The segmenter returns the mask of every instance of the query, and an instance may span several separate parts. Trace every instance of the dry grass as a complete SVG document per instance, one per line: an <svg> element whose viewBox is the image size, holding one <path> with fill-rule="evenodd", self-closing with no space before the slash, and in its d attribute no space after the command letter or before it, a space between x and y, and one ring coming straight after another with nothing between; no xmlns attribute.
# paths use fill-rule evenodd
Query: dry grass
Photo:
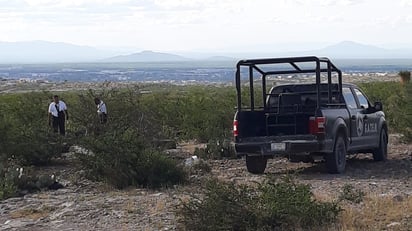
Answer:
<svg viewBox="0 0 412 231"><path fill-rule="evenodd" d="M14 219L21 218L29 219L33 220L37 220L44 217L48 216L50 213L51 212L55 209L47 206L44 206L38 209L34 208L25 208L11 212L10 214L10 218Z"/></svg>
<svg viewBox="0 0 412 231"><path fill-rule="evenodd" d="M139 205L133 200L128 200L127 204L126 202L125 210L127 214L136 214L141 213Z"/></svg>
<svg viewBox="0 0 412 231"><path fill-rule="evenodd" d="M351 204L347 204L343 206L344 209L338 222L339 230L412 230L412 197L404 198L399 201L393 198L393 196L374 196L368 195L362 204L358 205ZM399 224L387 227L388 225L397 221Z"/></svg>
<svg viewBox="0 0 412 231"><path fill-rule="evenodd" d="M337 222L333 225L329 227L324 227L317 230L338 231L356 231L360 230L364 231L387 230L395 230L408 231L412 230L412 197L410 196L396 197L388 195L387 196L367 194L362 203L358 204L347 202L342 202L342 211ZM316 193L315 198L320 201L333 201L338 199L328 194Z"/></svg>
<svg viewBox="0 0 412 231"><path fill-rule="evenodd" d="M166 205L166 199L164 198L153 198L149 209L149 214L152 216L154 216L161 213L165 211Z"/></svg>

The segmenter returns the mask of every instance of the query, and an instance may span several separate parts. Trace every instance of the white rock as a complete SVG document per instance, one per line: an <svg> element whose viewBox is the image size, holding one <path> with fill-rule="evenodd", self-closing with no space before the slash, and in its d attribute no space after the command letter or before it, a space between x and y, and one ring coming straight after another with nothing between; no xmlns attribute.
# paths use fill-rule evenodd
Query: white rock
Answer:
<svg viewBox="0 0 412 231"><path fill-rule="evenodd" d="M185 166L188 166L189 167L194 165L198 163L201 160L195 155L193 156L192 156L189 158L185 159Z"/></svg>
<svg viewBox="0 0 412 231"><path fill-rule="evenodd" d="M393 222L387 225L388 229L390 227L401 225L401 223L399 222Z"/></svg>

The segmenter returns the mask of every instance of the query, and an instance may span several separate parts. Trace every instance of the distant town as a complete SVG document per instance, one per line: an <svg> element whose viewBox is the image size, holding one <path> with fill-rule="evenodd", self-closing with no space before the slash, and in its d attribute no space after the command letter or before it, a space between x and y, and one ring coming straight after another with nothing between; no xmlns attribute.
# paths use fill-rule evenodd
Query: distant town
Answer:
<svg viewBox="0 0 412 231"><path fill-rule="evenodd" d="M129 87L134 84L161 84L184 85L218 85L225 86L232 85L235 73L234 67L178 67L170 67L130 68L118 67L118 69L108 68L103 65L91 68L78 69L65 67L61 68L45 65L40 68L31 66L21 66L18 68L10 68L0 67L0 93L44 90L49 91L84 90L88 89L109 88L120 88ZM354 82L397 81L399 77L397 69L401 70L403 67L393 67L376 71L372 66L370 71L366 70L344 69L343 78L344 82ZM268 80L272 85L297 82L314 82L314 75L305 74L307 75L298 75L268 76ZM259 82L259 77L256 77L256 82ZM245 79L245 84L249 83Z"/></svg>

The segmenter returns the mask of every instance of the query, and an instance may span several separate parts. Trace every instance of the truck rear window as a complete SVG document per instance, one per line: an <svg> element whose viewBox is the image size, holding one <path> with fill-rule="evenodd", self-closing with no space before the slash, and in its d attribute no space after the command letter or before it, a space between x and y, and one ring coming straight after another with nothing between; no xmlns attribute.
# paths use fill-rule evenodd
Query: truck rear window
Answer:
<svg viewBox="0 0 412 231"><path fill-rule="evenodd" d="M357 104L353 94L350 88L344 88L342 89L343 93L343 96L346 103L349 108L353 109L357 108Z"/></svg>
<svg viewBox="0 0 412 231"><path fill-rule="evenodd" d="M301 105L307 108L315 108L317 105L317 98L316 85L312 84L306 85L291 85L279 86L271 89L270 93L267 99L267 106L270 108L278 108L284 106L297 105ZM329 103L335 104L344 103L339 96L338 85L333 85L332 89L332 93L331 102L329 102L328 97L328 86L321 84L321 105L325 105Z"/></svg>

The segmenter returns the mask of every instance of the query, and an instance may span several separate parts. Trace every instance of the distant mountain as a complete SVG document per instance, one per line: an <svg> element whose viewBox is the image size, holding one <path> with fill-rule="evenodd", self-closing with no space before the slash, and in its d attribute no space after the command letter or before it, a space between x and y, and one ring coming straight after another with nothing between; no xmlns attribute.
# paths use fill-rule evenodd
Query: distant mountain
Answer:
<svg viewBox="0 0 412 231"><path fill-rule="evenodd" d="M368 45L366 45L350 41L344 41L337 44L326 47L322 49L316 51L319 55L324 56L332 56L336 58L370 58L372 57L377 58L385 58L385 54L389 51L379 47Z"/></svg>
<svg viewBox="0 0 412 231"><path fill-rule="evenodd" d="M334 58L357 59L355 58L362 59L377 59L400 58L412 58L412 49L399 50L385 49L380 47L368 45L363 44L350 41L344 41L337 44L326 47L322 49L310 51L302 52L306 55L326 56Z"/></svg>
<svg viewBox="0 0 412 231"><path fill-rule="evenodd" d="M237 58L226 56L210 56L212 57L208 57L208 58L204 60L211 61L233 61L237 60Z"/></svg>
<svg viewBox="0 0 412 231"><path fill-rule="evenodd" d="M76 62L112 62L116 63L123 62L183 62L187 61L204 62L216 62L235 61L239 59L291 56L304 56L308 55L325 56L335 59L412 59L412 49L389 49L347 41L342 42L319 49L297 51L289 52L272 50L279 46L279 44L267 45L267 51L245 52L239 50L240 53L223 53L220 51L209 51L205 53L188 52L176 54L156 52L152 51L144 51L127 55L123 55L129 48L116 50L115 48L107 49L99 49L89 46L83 46L59 42L37 41L27 41L23 42L0 42L0 63L53 63Z"/></svg>
<svg viewBox="0 0 412 231"><path fill-rule="evenodd" d="M122 55L109 58L101 60L101 61L106 62L175 62L188 61L192 60L179 55L173 54L165 53L149 51L142 51L142 52L130 54L131 55Z"/></svg>
<svg viewBox="0 0 412 231"><path fill-rule="evenodd" d="M92 47L86 46L75 45L67 43L42 41L26 41L24 42L0 42L0 63L41 63L45 62L49 63L62 62L84 62L93 61L118 54L119 53L100 50Z"/></svg>

